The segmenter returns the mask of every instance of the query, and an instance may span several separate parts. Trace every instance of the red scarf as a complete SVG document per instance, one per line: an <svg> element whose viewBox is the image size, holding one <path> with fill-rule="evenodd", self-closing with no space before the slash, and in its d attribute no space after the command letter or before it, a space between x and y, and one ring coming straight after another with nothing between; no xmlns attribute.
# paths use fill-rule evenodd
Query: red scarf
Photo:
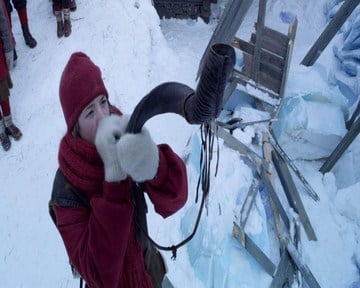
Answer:
<svg viewBox="0 0 360 288"><path fill-rule="evenodd" d="M103 182L105 178L103 161L97 151L95 145L88 142L79 137L74 137L71 133L67 132L61 141L58 158L61 171L68 181L77 188L83 191L90 198L94 193L97 194L101 193ZM122 112L116 107L110 104L110 113L122 116Z"/></svg>
<svg viewBox="0 0 360 288"><path fill-rule="evenodd" d="M79 137L74 137L69 131L61 140L59 152L59 163L61 171L69 182L77 188L88 194L88 197L95 193L100 193L102 190L102 186L104 179L104 168L102 160L96 149L95 145L88 142Z"/></svg>

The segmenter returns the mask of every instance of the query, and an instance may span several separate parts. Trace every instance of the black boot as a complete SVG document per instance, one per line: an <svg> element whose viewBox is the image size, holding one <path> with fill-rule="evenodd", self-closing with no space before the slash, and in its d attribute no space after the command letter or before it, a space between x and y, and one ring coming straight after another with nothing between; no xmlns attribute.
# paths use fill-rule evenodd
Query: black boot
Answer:
<svg viewBox="0 0 360 288"><path fill-rule="evenodd" d="M3 119L1 119L0 122L0 143L4 150L7 151L10 149L11 145L10 139L9 138L5 131L5 128Z"/></svg>
<svg viewBox="0 0 360 288"><path fill-rule="evenodd" d="M25 42L30 48L34 48L37 44L36 40L34 39L29 30L29 29L28 25L22 25L23 37L24 35Z"/></svg>
<svg viewBox="0 0 360 288"><path fill-rule="evenodd" d="M5 132L1 132L3 133L0 133L0 141L1 145L5 151L8 151L10 149L11 145L11 144L10 140L8 136Z"/></svg>
<svg viewBox="0 0 360 288"><path fill-rule="evenodd" d="M15 140L19 140L21 138L22 134L22 133L18 127L13 124L9 125L11 126L5 128L5 133L10 136L12 136Z"/></svg>
<svg viewBox="0 0 360 288"><path fill-rule="evenodd" d="M70 0L70 7L69 7L72 12L76 10L77 8L77 6L75 0Z"/></svg>
<svg viewBox="0 0 360 288"><path fill-rule="evenodd" d="M9 116L4 116L4 120L5 132L7 135L12 136L15 140L19 140L21 138L22 134L22 133L18 127L14 125L13 121L12 123L12 119L11 115L7 115Z"/></svg>

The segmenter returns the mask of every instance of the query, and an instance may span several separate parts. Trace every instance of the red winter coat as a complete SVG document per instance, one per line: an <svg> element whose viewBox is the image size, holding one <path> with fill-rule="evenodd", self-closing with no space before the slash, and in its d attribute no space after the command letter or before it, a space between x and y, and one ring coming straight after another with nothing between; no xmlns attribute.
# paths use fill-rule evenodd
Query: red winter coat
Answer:
<svg viewBox="0 0 360 288"><path fill-rule="evenodd" d="M0 81L7 79L8 75L8 68L6 63L5 54L7 52L9 52L13 50L15 46L15 41L11 30L10 23L7 12L4 2L4 0L0 0L0 55Z"/></svg>
<svg viewBox="0 0 360 288"><path fill-rule="evenodd" d="M151 280L145 269L141 246L136 238L134 222L134 208L131 200L132 180L129 178L119 183L102 182L102 191L95 193L84 192L90 200L91 210L82 207L74 208L54 207L58 229L61 235L71 262L85 280L89 287L93 288L98 287L110 288L127 287L131 288L142 287L152 287ZM168 145L163 144L159 146L160 161L157 176L152 180L144 183L144 188L154 205L156 212L165 217L172 215L185 204L187 197L187 177L184 163L171 149ZM62 175L63 182L60 186L58 183L54 189L68 189L68 183Z"/></svg>

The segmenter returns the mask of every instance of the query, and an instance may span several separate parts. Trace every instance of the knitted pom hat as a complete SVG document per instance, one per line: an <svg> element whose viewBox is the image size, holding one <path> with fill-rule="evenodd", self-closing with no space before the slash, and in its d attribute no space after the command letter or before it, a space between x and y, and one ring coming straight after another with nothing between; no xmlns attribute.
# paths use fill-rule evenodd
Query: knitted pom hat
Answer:
<svg viewBox="0 0 360 288"><path fill-rule="evenodd" d="M81 52L74 52L71 56L63 72L61 77L59 91L61 104L68 130L71 132L78 120L78 118L84 108L93 100L100 95L105 95L108 99L108 93L103 82L100 69L92 61L87 55Z"/></svg>

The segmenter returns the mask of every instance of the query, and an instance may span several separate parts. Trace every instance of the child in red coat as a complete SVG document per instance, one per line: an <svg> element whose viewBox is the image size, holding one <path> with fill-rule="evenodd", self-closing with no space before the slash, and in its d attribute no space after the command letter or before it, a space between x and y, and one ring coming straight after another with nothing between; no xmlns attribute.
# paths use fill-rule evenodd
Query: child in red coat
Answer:
<svg viewBox="0 0 360 288"><path fill-rule="evenodd" d="M61 194L65 196L63 204L55 202L54 210L56 217L56 225L61 235L71 262L89 287L152 287L152 282L144 264L143 252L137 236L134 218L136 211L133 200L133 186L136 181L148 195L155 207L155 211L164 217L168 217L180 209L185 204L187 197L187 177L184 163L167 144L156 145L145 128L138 134L129 134L125 132L128 120L119 110L109 104L108 94L101 77L100 69L84 53L78 52L72 55L63 72L60 84L60 99L67 127L67 131L60 144L59 155L59 168L55 177L52 196ZM70 195L75 194L87 199L88 205L66 205L72 201Z"/></svg>

